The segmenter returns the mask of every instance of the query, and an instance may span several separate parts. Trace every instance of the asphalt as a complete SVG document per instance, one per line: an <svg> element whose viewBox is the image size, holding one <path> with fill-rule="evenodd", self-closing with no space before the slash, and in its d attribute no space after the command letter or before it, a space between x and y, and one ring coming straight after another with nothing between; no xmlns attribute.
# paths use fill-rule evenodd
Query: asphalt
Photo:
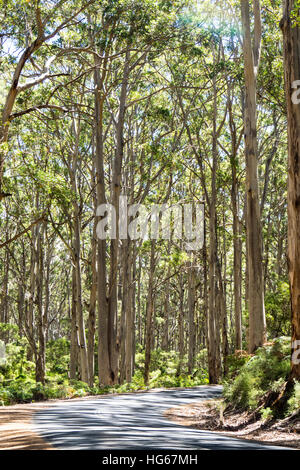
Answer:
<svg viewBox="0 0 300 470"><path fill-rule="evenodd" d="M165 390L104 397L86 400L74 400L57 403L48 408L37 412L34 418L34 426L36 431L55 448L65 450L116 450L163 449L252 450L282 450L282 447L264 445L253 442L231 438L217 433L192 429L177 424L170 421L163 416L165 410L177 406L219 397L222 392L222 387L203 386L194 388L181 390Z"/></svg>

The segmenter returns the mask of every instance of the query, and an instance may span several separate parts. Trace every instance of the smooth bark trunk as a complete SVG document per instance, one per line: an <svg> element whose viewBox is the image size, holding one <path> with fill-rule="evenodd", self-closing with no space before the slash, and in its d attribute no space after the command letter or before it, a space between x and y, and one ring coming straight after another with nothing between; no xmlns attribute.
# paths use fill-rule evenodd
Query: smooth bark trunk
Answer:
<svg viewBox="0 0 300 470"><path fill-rule="evenodd" d="M297 380L300 380L300 356L299 352L300 348L300 106L299 99L296 100L292 95L299 86L300 74L300 28L298 24L293 24L291 17L291 13L296 7L297 19L299 19L299 11L294 0L284 0L283 17L281 24L283 32L284 44L284 58L285 80L287 107L288 129L288 152L289 156L288 161L288 260L291 291L292 352L291 371L291 377Z"/></svg>
<svg viewBox="0 0 300 470"><path fill-rule="evenodd" d="M260 60L261 46L261 29L260 4L258 0L253 0L254 18L254 31L253 48L251 37L249 0L241 0L241 5L243 32L244 69L245 79L245 146L246 168L247 214L246 222L247 234L248 263L249 281L249 352L252 353L266 341L266 324L264 302L264 285L262 255L262 235L260 211L258 177L257 121L256 86L257 74Z"/></svg>

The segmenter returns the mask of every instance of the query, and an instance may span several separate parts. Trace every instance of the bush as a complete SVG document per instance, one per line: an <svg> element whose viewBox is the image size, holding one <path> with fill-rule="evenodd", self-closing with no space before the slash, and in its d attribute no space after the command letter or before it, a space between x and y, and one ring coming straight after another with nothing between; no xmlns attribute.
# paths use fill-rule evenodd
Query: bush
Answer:
<svg viewBox="0 0 300 470"><path fill-rule="evenodd" d="M230 385L225 384L224 391L224 396L226 400L237 408L246 409L250 409L255 408L258 398L262 392L260 388L256 377L253 377L250 372L246 370L242 370L242 371Z"/></svg>
<svg viewBox="0 0 300 470"><path fill-rule="evenodd" d="M294 413L297 412L299 413L300 407L300 382L296 382L294 391L292 396L288 401L288 409L287 414L289 415Z"/></svg>
<svg viewBox="0 0 300 470"><path fill-rule="evenodd" d="M257 406L260 399L267 391L279 389L281 384L287 379L290 371L290 338L286 337L282 337L276 339L267 345L257 350L256 355L250 358L242 367L239 373L233 380L226 383L224 387L224 395L226 402L238 408L245 409L253 409Z"/></svg>
<svg viewBox="0 0 300 470"><path fill-rule="evenodd" d="M204 350L198 354L195 360L195 366L191 375L188 374L188 360L186 354L180 362L178 353L174 351L165 351L161 349L157 349L151 353L150 373L149 384L149 388L170 387L186 387L207 384L208 382L208 376L207 369L202 366L202 362L208 351ZM136 354L136 372L139 383L141 386L143 383L144 363L144 352L140 352ZM137 380L133 377L133 383Z"/></svg>
<svg viewBox="0 0 300 470"><path fill-rule="evenodd" d="M55 373L63 375L66 377L69 369L70 355L69 350L70 352L70 342L65 338L61 338L54 341L50 341L47 345L46 358L50 373Z"/></svg>
<svg viewBox="0 0 300 470"><path fill-rule="evenodd" d="M290 290L288 282L278 282L276 290L273 292L266 292L265 302L266 318L268 326L268 330L270 333L271 337L276 337L280 335L291 335L290 310Z"/></svg>
<svg viewBox="0 0 300 470"><path fill-rule="evenodd" d="M251 355L249 355L246 351L240 350L241 351L236 350L234 354L228 356L227 359L228 373L228 377L231 378L235 377L239 372L242 367L251 359Z"/></svg>
<svg viewBox="0 0 300 470"><path fill-rule="evenodd" d="M261 416L264 421L265 419L265 421L273 418L273 412L271 408L267 407L268 408L263 408L261 411Z"/></svg>
<svg viewBox="0 0 300 470"><path fill-rule="evenodd" d="M196 365L191 376L187 372L187 356L183 358L179 367L179 356L177 352L159 350L153 351L151 360L150 369L149 385L146 387L144 383L144 352L140 346L136 355L136 368L131 383L126 383L112 387L101 387L96 386L90 387L82 381L68 379L69 356L69 342L63 338L48 343L46 356L47 360L47 373L45 381L45 385L35 382L35 365L27 359L27 345L25 340L20 338L13 344L8 344L6 349L7 355L5 364L0 369L0 405L6 405L51 399L82 397L88 395L98 395L110 393L121 393L151 388L172 387L190 387L209 383L207 371L202 365L207 355L207 350L200 351L195 360Z"/></svg>
<svg viewBox="0 0 300 470"><path fill-rule="evenodd" d="M25 339L19 339L14 343L10 343L6 345L6 355L5 360L0 366L0 373L3 377L3 382L10 381L14 379L23 378L27 376L31 376L34 372L35 366L32 362L28 361L26 356L27 350L27 344Z"/></svg>

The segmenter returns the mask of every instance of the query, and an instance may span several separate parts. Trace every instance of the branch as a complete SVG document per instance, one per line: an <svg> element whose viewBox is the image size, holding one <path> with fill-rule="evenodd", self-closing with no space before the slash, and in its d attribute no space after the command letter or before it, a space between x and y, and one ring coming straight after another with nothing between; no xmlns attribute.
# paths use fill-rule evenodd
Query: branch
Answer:
<svg viewBox="0 0 300 470"><path fill-rule="evenodd" d="M9 120L10 122L15 119L22 116L40 109L52 109L63 112L65 113L69 111L68 109L55 105L52 105L47 104L43 105L39 105L26 109L26 110L14 113L11 115Z"/></svg>
<svg viewBox="0 0 300 470"><path fill-rule="evenodd" d="M148 99L157 94L165 90L170 89L170 87L168 86L164 86L157 90L156 90L148 95L140 98L138 98L128 103L126 106L128 108L141 101Z"/></svg>
<svg viewBox="0 0 300 470"><path fill-rule="evenodd" d="M72 248L67 242L63 236L62 235L60 231L57 227L54 221L51 213L49 209L49 214L51 221L52 226L55 232L59 237L66 247L70 253L73 260L74 256Z"/></svg>
<svg viewBox="0 0 300 470"><path fill-rule="evenodd" d="M42 21L40 8L39 5L38 5L35 11L36 22L37 26L38 33L38 37L43 38L44 36L44 26ZM39 1L38 3L40 3Z"/></svg>
<svg viewBox="0 0 300 470"><path fill-rule="evenodd" d="M49 70L52 64L56 57L57 56L52 56L46 63L44 69L43 74L34 79L29 80L24 84L17 87L17 93L23 92L24 91L40 83L50 77L49 72Z"/></svg>
<svg viewBox="0 0 300 470"><path fill-rule="evenodd" d="M257 72L259 67L261 55L262 30L260 0L253 0L254 23L254 44L253 48L254 62L254 66L257 74Z"/></svg>
<svg viewBox="0 0 300 470"><path fill-rule="evenodd" d="M70 17L68 18L62 23L51 33L45 37L45 41L47 41L50 39L51 39L60 31L66 26L74 19L83 11L89 6L97 1L95 0L91 0L85 4Z"/></svg>
<svg viewBox="0 0 300 470"><path fill-rule="evenodd" d="M0 249L6 246L19 238L25 234L33 228L34 226L43 221L45 221L45 215L43 215L32 223L32 224L21 232L17 234L16 235L5 242L0 243Z"/></svg>

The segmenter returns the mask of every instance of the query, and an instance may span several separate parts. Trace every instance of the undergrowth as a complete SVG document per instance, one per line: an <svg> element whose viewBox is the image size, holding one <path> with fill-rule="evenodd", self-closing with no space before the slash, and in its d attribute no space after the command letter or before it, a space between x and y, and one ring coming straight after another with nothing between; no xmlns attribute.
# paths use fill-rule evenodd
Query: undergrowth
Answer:
<svg viewBox="0 0 300 470"><path fill-rule="evenodd" d="M35 382L35 364L28 359L28 353L25 339L17 338L15 342L6 346L6 360L0 364L0 405L10 405L16 403L23 403L51 399L75 398L90 395L98 395L112 393L120 393L166 387L191 387L208 383L207 371L202 365L206 360L204 351L196 357L193 374L189 375L187 371L187 356L180 361L177 353L173 351L167 352L160 350L154 351L152 355L149 385L144 385L144 352L139 348L136 358L135 372L131 383L118 384L111 387L100 387L95 376L94 386L90 387L79 380L70 380L68 376L69 364L69 345L66 339L49 342L47 346L47 372L45 385Z"/></svg>
<svg viewBox="0 0 300 470"><path fill-rule="evenodd" d="M248 356L244 364L236 375L233 374L232 378L227 381L224 386L224 397L227 404L236 409L245 410L255 410L263 400L264 396L271 391L276 392L280 391L289 377L290 369L290 347L291 342L289 337L281 337L274 340L263 347L259 348L254 356ZM295 387L292 395L288 402L288 406L286 412L286 416L291 414L300 409L300 384L295 382ZM261 415L263 419L268 419L273 417L273 410L268 407L260 409Z"/></svg>

